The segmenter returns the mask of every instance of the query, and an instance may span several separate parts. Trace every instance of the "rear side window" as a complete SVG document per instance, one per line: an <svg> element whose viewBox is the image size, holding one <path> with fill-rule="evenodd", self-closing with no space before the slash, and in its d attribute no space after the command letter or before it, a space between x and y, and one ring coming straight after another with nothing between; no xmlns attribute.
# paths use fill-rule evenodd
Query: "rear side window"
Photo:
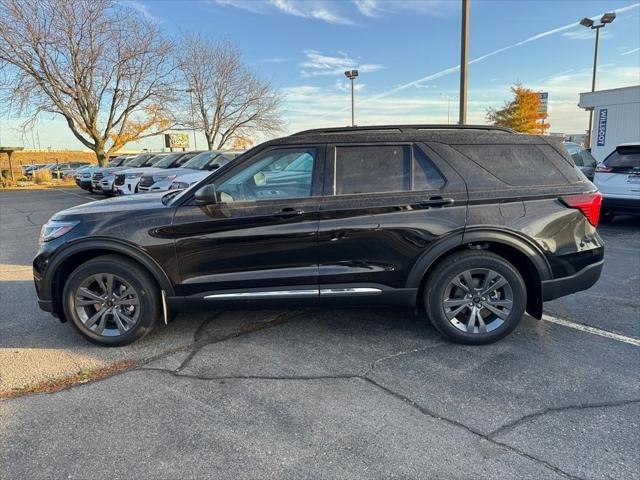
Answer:
<svg viewBox="0 0 640 480"><path fill-rule="evenodd" d="M640 146L623 146L618 148L602 162L607 166L613 168L633 168L640 167Z"/></svg>
<svg viewBox="0 0 640 480"><path fill-rule="evenodd" d="M418 190L432 190L441 188L446 183L444 179L423 152L417 148L413 149L408 145L380 145L376 146L342 146L336 147L335 161L335 195L395 192Z"/></svg>
<svg viewBox="0 0 640 480"><path fill-rule="evenodd" d="M504 183L515 186L542 185L550 185L566 183L567 180L552 159L555 152L551 147L544 145L499 145L457 145L453 147L480 166L489 172ZM560 157L559 162L565 162L560 155L555 155Z"/></svg>

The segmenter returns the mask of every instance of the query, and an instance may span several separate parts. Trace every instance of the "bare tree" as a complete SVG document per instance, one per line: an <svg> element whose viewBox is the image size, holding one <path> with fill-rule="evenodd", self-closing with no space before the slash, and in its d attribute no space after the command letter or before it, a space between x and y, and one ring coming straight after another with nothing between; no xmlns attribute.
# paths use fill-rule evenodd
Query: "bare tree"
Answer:
<svg viewBox="0 0 640 480"><path fill-rule="evenodd" d="M6 110L28 117L27 125L40 115L48 113L62 115L74 136L86 147L94 151L100 164L104 164L106 158L129 142L157 134L174 125L167 104L173 97L176 71L172 66L173 44L162 37L156 24L115 0L0 0L0 85L4 93L2 100Z"/></svg>
<svg viewBox="0 0 640 480"><path fill-rule="evenodd" d="M242 63L240 52L237 47L226 41L217 42L200 35L184 35L181 44L178 64L186 82L188 90L193 94L195 114L192 120L191 114L185 115L181 123L204 132L209 149L221 148L230 140L240 137L244 138L253 137L257 134L276 134L282 130L282 121L279 114L281 99L280 95L272 89L269 83L259 78Z"/></svg>

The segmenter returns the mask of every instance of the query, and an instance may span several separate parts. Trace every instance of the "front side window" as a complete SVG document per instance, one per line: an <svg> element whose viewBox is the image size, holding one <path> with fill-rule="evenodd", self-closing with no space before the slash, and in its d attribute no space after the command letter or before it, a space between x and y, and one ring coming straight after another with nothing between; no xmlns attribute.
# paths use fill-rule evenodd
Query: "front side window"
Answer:
<svg viewBox="0 0 640 480"><path fill-rule="evenodd" d="M394 192L432 190L441 188L445 182L443 178L422 150L418 148L413 149L408 145L381 145L377 146L342 146L336 147L335 160L335 195Z"/></svg>
<svg viewBox="0 0 640 480"><path fill-rule="evenodd" d="M228 202L270 200L282 198L298 198L311 196L312 188L313 169L317 158L317 152L315 148L288 148L272 150L264 154L243 169L234 173L228 178L215 186L222 202Z"/></svg>

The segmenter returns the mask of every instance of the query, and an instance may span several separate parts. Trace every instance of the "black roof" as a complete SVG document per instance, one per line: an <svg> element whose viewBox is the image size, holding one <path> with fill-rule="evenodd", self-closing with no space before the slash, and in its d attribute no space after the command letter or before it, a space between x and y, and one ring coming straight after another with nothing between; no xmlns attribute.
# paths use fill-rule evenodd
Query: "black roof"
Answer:
<svg viewBox="0 0 640 480"><path fill-rule="evenodd" d="M488 125L384 125L380 126L326 128L301 131L286 137L273 140L267 143L272 145L301 144L312 142L329 143L386 142L439 142L452 145L461 144L548 144L549 139L542 138L543 136L520 134L510 129Z"/></svg>

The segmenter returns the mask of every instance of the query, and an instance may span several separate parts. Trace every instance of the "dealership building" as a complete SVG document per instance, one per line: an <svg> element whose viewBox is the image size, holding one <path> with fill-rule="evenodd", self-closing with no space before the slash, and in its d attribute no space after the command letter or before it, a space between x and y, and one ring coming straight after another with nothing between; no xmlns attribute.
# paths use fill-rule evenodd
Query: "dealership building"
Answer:
<svg viewBox="0 0 640 480"><path fill-rule="evenodd" d="M640 142L640 85L636 86L597 91L580 94L578 106L587 110L593 110L593 122L591 134L591 153L599 161L604 160L619 144L634 142Z"/></svg>

